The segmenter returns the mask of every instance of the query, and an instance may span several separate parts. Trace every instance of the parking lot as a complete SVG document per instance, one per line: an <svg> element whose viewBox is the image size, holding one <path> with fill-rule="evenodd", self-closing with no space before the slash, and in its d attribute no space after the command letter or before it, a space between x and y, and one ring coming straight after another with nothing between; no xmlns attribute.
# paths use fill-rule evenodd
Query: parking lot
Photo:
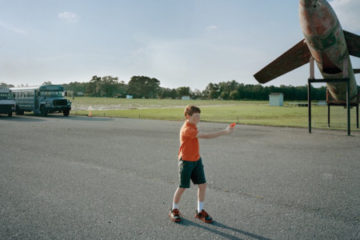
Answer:
<svg viewBox="0 0 360 240"><path fill-rule="evenodd" d="M360 239L360 132L355 132L349 138L344 131L313 130L309 135L306 129L238 125L234 134L210 140L200 140L200 149L208 182L208 189L204 208L213 216L215 223L210 225L201 222L194 218L196 203L196 185L185 192L179 207L185 219L181 224L172 223L167 216L177 184L177 156L179 144L179 132L182 122L129 119L97 118L53 115L48 117L26 116L0 117L0 239L244 239ZM200 131L215 131L225 128L226 124L201 122L199 126Z"/></svg>

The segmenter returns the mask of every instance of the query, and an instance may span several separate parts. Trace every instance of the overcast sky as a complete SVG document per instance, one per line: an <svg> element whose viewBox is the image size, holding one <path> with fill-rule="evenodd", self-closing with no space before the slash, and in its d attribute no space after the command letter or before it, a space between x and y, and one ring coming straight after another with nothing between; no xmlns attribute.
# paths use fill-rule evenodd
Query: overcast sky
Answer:
<svg viewBox="0 0 360 240"><path fill-rule="evenodd" d="M297 0L159 0L12 0L0 0L0 81L16 85L24 84L39 85L46 81L54 83L88 82L93 75L102 76L112 75L127 83L133 75L143 75L157 78L163 87L176 88L182 86L189 86L193 89L203 90L208 83L234 80L247 84L257 84L252 75L303 38L299 22ZM331 4L334 8L344 29L360 34L360 0L332 0ZM306 65L271 82L266 85L305 85L308 77L308 66ZM360 60L353 58L353 68L360 68Z"/></svg>

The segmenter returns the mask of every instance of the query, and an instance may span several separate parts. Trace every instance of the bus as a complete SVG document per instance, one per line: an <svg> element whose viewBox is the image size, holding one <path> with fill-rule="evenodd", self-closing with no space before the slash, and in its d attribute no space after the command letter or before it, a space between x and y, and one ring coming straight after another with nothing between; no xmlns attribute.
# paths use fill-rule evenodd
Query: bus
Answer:
<svg viewBox="0 0 360 240"><path fill-rule="evenodd" d="M15 96L16 104L16 115L23 115L25 111L28 112L34 112L34 114L39 115L46 116L50 113L58 112L62 112L64 116L69 116L71 108L71 102L65 98L66 94L63 86L59 85L42 85L44 86L37 87L11 88Z"/></svg>
<svg viewBox="0 0 360 240"><path fill-rule="evenodd" d="M12 92L9 88L0 88L0 113L5 114L6 114L10 117L12 117L12 113L14 112L16 108L16 104L13 93Z"/></svg>

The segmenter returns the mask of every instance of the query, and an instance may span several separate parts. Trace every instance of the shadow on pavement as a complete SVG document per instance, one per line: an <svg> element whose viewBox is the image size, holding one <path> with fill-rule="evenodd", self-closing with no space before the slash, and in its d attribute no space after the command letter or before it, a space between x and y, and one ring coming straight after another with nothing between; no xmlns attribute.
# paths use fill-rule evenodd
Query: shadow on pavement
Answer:
<svg viewBox="0 0 360 240"><path fill-rule="evenodd" d="M4 116L0 116L0 121L17 122L41 122L46 120L44 120L39 118L35 118L24 116L14 116L10 117Z"/></svg>
<svg viewBox="0 0 360 240"><path fill-rule="evenodd" d="M65 120L72 120L89 121L113 121L113 119L112 118L100 117L94 117L78 116L69 116L67 117L59 116L57 117L61 117Z"/></svg>
<svg viewBox="0 0 360 240"><path fill-rule="evenodd" d="M192 226L196 227L201 228L210 232L218 235L224 238L230 239L233 240L242 240L242 238L237 237L227 233L218 230L220 229L229 230L235 233L238 233L243 235L248 239L249 237L253 239L260 240L272 240L269 238L264 237L254 234L255 233L250 233L236 228L230 227L215 221L211 224L199 224L192 221L186 219L182 219L182 223L181 224L185 226Z"/></svg>
<svg viewBox="0 0 360 240"><path fill-rule="evenodd" d="M46 121L46 119L61 119L65 120L84 121L112 121L115 119L104 117L96 117L76 116L71 116L71 115L67 117L64 116L59 114L55 114L46 116L46 117L33 114L28 114L24 115L17 115L10 117L4 115L0 115L0 121L8 121L29 122L39 122Z"/></svg>

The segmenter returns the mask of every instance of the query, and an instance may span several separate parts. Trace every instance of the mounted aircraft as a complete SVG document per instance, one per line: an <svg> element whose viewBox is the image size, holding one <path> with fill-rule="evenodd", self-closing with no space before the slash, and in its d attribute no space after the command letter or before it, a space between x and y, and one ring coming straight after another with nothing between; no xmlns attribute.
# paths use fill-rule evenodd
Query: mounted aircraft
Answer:
<svg viewBox="0 0 360 240"><path fill-rule="evenodd" d="M303 39L282 55L266 66L254 75L255 79L262 84L270 81L309 62L311 57L315 60L320 72L324 78L331 79L336 79L343 78L343 72L348 71L347 75L350 80L350 98L353 102L358 94L357 86L354 74L360 73L360 69L353 69L351 64L350 55L360 57L360 36L343 30L337 17L334 11L330 5L326 0L300 0L299 7L299 11L301 27L304 35ZM346 101L346 83L330 82L326 84L330 94L336 101ZM344 61L348 61L347 67L347 69L344 69Z"/></svg>

